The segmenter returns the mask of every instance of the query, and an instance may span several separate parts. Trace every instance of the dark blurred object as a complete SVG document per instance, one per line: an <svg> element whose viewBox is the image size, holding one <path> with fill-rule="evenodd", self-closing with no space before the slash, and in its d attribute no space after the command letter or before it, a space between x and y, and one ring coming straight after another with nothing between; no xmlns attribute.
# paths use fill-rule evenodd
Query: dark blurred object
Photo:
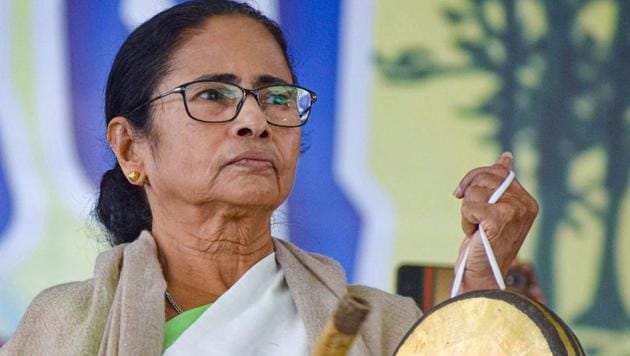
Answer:
<svg viewBox="0 0 630 356"><path fill-rule="evenodd" d="M422 310L425 311L442 302L449 298L450 294L450 290L454 276L453 266L403 265L398 269L397 276L397 282L396 293L403 296L411 297ZM505 280L507 290L521 294L534 300L542 304L546 302L544 296L535 276L535 271L532 263L515 261L510 268Z"/></svg>
<svg viewBox="0 0 630 356"><path fill-rule="evenodd" d="M448 266L403 265L398 269L397 278L397 288L396 293L403 296L411 297L422 310L425 311L449 298L450 290L454 274L452 267Z"/></svg>
<svg viewBox="0 0 630 356"><path fill-rule="evenodd" d="M529 262L524 262L514 261L507 274L505 281L507 290L521 294L534 300L542 304L546 304L546 300L538 283L535 274L535 270L533 264Z"/></svg>

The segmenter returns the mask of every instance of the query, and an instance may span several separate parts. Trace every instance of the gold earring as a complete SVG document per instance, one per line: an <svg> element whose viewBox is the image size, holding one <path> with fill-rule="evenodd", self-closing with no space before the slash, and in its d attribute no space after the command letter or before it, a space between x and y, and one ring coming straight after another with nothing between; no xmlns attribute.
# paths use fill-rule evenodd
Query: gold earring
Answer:
<svg viewBox="0 0 630 356"><path fill-rule="evenodd" d="M140 173L136 171L133 171L128 174L128 178L134 183L137 182L140 177Z"/></svg>

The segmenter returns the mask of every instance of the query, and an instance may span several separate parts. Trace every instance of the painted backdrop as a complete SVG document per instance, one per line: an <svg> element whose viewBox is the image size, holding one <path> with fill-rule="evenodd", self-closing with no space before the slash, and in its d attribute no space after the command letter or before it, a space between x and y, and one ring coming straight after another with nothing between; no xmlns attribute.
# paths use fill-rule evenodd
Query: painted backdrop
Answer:
<svg viewBox="0 0 630 356"><path fill-rule="evenodd" d="M589 354L621 355L630 353L630 71L630 3L622 0L473 0L469 1L357 0L258 0L255 5L280 22L286 31L300 83L320 94L311 121L305 128L306 151L300 159L296 185L288 201L276 213L272 223L276 235L287 238L306 249L332 256L344 266L350 280L393 291L395 270L402 263L450 264L454 261L462 234L459 230L459 202L450 196L462 175L474 166L492 163L503 149L515 152L517 176L541 202L542 211L520 257L533 260L549 303L577 332ZM96 253L106 248L101 230L90 216L100 176L114 161L104 140L103 97L106 75L116 51L130 30L158 11L177 2L165 0L62 1L0 0L0 291L0 340L11 335L29 301L42 289L57 283L89 278Z"/></svg>

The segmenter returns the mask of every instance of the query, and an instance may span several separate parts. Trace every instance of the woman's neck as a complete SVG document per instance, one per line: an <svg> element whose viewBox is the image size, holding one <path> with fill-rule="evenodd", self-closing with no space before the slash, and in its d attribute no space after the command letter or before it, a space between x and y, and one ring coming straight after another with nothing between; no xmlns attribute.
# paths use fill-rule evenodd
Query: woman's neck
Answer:
<svg viewBox="0 0 630 356"><path fill-rule="evenodd" d="M157 244L160 261L167 284L167 289L181 309L185 310L213 302L239 280L241 276L259 261L270 254L273 250L269 222L271 213L234 211L230 209L221 209L208 216L181 216L181 212L176 216L153 211L152 233ZM176 315L170 306L167 310L167 317Z"/></svg>

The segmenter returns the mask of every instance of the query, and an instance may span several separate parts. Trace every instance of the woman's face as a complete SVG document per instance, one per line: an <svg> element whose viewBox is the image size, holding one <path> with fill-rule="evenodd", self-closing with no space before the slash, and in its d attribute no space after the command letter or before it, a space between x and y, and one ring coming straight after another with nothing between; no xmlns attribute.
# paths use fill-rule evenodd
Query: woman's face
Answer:
<svg viewBox="0 0 630 356"><path fill-rule="evenodd" d="M249 95L237 117L232 121L225 123L205 123L192 120L187 115L181 95L173 94L153 103L153 123L149 159L145 159L145 171L150 183L148 194L152 205L174 202L197 206L216 204L262 208L271 211L281 204L292 187L300 143L300 128L283 128L269 125L255 98ZM170 63L172 69L159 84L157 92L164 92L182 84L203 77L220 77L246 88L255 88L271 82L292 83L291 74L280 47L265 27L254 20L243 16L223 16L211 18L201 29L193 31L187 40L173 53Z"/></svg>

